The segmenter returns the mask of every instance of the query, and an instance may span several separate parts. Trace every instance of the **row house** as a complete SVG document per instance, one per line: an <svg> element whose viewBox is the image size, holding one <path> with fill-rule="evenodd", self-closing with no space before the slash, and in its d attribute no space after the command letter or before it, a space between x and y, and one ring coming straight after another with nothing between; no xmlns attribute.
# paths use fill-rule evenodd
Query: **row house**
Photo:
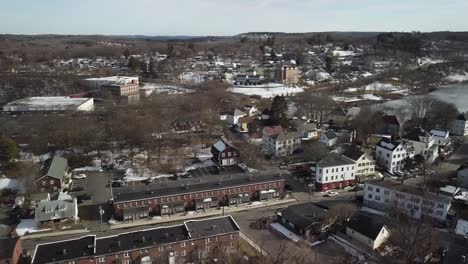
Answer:
<svg viewBox="0 0 468 264"><path fill-rule="evenodd" d="M424 215L438 221L445 221L446 217L451 205L451 198L447 196L433 193L425 191L419 187L401 184L401 183L389 181L380 181L378 182L366 183L364 187L364 200L363 205L374 209L386 212L389 214L401 212L408 215L415 219L419 219Z"/></svg>
<svg viewBox="0 0 468 264"><path fill-rule="evenodd" d="M343 188L355 184L355 177L356 179L355 170L355 162L347 157L342 155L332 154L317 162L315 170L316 176L316 185L315 187L317 191L325 191L338 188Z"/></svg>
<svg viewBox="0 0 468 264"><path fill-rule="evenodd" d="M350 159L354 161L356 165L356 177L358 177L367 176L375 173L375 162L373 158L368 154L360 149L355 145L353 145L344 152L343 155Z"/></svg>
<svg viewBox="0 0 468 264"><path fill-rule="evenodd" d="M64 186L66 178L68 175L68 162L65 158L56 155L46 160L45 160L41 168L41 176L39 177L33 182L36 192L41 193L55 193Z"/></svg>
<svg viewBox="0 0 468 264"><path fill-rule="evenodd" d="M262 148L265 153L271 155L278 157L283 157L291 154L295 151L300 148L301 144L301 135L297 132L287 132L280 126L276 126L272 127L265 127L262 131Z"/></svg>
<svg viewBox="0 0 468 264"><path fill-rule="evenodd" d="M197 263L210 262L217 258L237 254L239 246L239 236L240 228L231 216L222 216L208 219L187 221L182 224L121 233L97 238L95 234L73 239L56 241L37 245L32 258L32 264L61 263L90 263L103 264L120 263L124 264L139 263Z"/></svg>
<svg viewBox="0 0 468 264"><path fill-rule="evenodd" d="M125 192L119 193L114 197L113 204L114 216L116 219L128 221L143 219L155 216L168 216L176 214L183 214L189 211L205 210L222 206L237 206L255 201L264 201L281 198L284 194L284 179L278 176L260 175L254 177L243 175L241 176L234 176L221 180L214 178L210 181L181 186L174 185L173 187L164 186L154 187L154 189L141 192Z"/></svg>

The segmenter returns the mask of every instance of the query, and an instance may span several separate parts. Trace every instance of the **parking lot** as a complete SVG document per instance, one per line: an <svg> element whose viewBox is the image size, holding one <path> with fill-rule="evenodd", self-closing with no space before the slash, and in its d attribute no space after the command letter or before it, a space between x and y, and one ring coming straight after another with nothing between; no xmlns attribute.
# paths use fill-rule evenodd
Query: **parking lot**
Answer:
<svg viewBox="0 0 468 264"><path fill-rule="evenodd" d="M110 181L112 178L112 172L86 172L86 178L77 179L73 179L70 188L70 194L75 197L80 197L86 195L90 195L89 199L82 200L83 203L90 204L96 204L107 203L111 197L111 192L109 186Z"/></svg>

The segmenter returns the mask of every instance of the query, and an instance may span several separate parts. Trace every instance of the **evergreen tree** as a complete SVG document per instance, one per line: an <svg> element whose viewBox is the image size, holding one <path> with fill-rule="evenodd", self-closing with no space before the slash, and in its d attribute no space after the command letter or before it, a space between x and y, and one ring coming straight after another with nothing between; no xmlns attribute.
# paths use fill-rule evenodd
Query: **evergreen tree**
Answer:
<svg viewBox="0 0 468 264"><path fill-rule="evenodd" d="M18 149L16 143L12 140L8 138L4 137L0 137L0 165L4 166L8 166L18 155Z"/></svg>
<svg viewBox="0 0 468 264"><path fill-rule="evenodd" d="M273 101L270 108L271 114L271 119L276 125L280 125L284 127L288 127L288 118L287 116L288 104L284 96L276 96L273 100Z"/></svg>
<svg viewBox="0 0 468 264"><path fill-rule="evenodd" d="M132 70L132 71L136 71L136 70L138 66L138 60L133 57L130 57L128 64L128 68Z"/></svg>
<svg viewBox="0 0 468 264"><path fill-rule="evenodd" d="M123 55L124 55L126 59L128 59L130 55L130 50L128 48L124 51Z"/></svg>

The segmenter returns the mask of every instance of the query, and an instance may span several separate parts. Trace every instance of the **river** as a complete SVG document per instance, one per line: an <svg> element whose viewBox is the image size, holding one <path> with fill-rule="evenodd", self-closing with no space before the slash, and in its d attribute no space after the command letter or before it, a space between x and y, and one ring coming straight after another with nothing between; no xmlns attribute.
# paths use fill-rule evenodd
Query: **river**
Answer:
<svg viewBox="0 0 468 264"><path fill-rule="evenodd" d="M460 83L458 84L453 84L445 86L438 87L437 90L428 93L441 100L452 103L458 108L459 112L468 112L468 83ZM408 100L416 96L417 95L413 95L400 99L396 100L388 101L382 104L384 111L388 113L392 113L396 110L399 110L409 114L410 109L409 108Z"/></svg>

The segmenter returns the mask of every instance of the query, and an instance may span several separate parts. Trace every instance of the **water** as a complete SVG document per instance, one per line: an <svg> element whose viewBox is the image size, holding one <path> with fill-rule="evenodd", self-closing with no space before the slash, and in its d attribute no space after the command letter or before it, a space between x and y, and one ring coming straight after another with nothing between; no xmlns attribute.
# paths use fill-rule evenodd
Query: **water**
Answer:
<svg viewBox="0 0 468 264"><path fill-rule="evenodd" d="M429 94L441 100L452 103L458 108L459 112L468 112L468 83L463 84L454 84L440 87L436 90L430 93ZM404 98L396 100L388 101L382 104L381 105L384 111L390 114L398 110L408 114L410 110L409 107L408 100L416 96L409 96Z"/></svg>

